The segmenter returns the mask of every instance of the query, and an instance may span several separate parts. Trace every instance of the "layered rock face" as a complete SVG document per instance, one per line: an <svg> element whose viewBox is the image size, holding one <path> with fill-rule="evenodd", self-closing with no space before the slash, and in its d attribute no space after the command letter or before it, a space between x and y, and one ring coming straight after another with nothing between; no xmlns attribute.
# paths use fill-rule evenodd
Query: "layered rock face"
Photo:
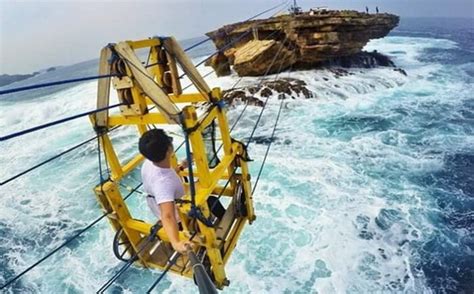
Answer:
<svg viewBox="0 0 474 294"><path fill-rule="evenodd" d="M222 51L209 60L208 64L214 68L219 76L230 74L230 65L241 76L256 76L280 72L290 67L297 68L308 68L321 66L333 62L347 64L351 56L355 56L359 53L369 40L386 36L399 22L399 17L391 14L370 14L353 11L336 11L319 10L298 14L291 14L274 17L268 19L243 22L227 25L215 31L207 33L217 48ZM346 60L339 61L342 57Z"/></svg>

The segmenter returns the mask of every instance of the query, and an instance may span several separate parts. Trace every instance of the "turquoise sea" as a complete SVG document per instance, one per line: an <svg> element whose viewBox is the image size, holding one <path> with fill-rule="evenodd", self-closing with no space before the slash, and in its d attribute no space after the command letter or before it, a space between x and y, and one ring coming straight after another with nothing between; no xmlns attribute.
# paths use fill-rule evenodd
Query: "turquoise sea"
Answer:
<svg viewBox="0 0 474 294"><path fill-rule="evenodd" d="M302 79L318 98L310 99L296 96L285 100L276 135L254 198L257 220L245 229L227 266L227 275L231 282L225 293L474 293L474 19L402 18L400 26L385 38L371 41L365 49L383 52L408 73L406 77L392 68L350 69L348 75L338 77L328 70L282 72L280 76ZM0 187L0 286L101 215L92 189L99 181L96 142L92 142L26 175ZM7 293L93 293L123 265L112 254L113 233L108 222L104 220L3 291ZM95 108L96 81L0 96L0 136ZM87 117L0 143L0 181L93 136L94 132ZM110 289L112 293L143 293L161 272L132 267ZM2 88L12 87L97 74L97 60L91 60L37 76ZM125 161L138 149L133 128L123 128L113 133L121 156ZM255 135L265 138L271 134L280 103L275 92L264 112ZM155 293L197 293L192 281L168 274ZM235 138L244 139L248 137L261 108L249 105L233 134ZM153 221L142 195L136 194L127 201L135 218ZM269 140L259 140L248 148L252 157L251 172L257 174ZM236 75L220 78L211 74L207 80L212 87L230 88L238 79ZM190 53L197 63L213 51L212 43ZM135 187L140 181L139 172L124 179L124 185ZM231 122L239 116L243 104L228 109ZM258 84L258 78L244 78L240 85ZM199 70L204 74L210 70L204 67ZM184 48L195 40L184 42Z"/></svg>

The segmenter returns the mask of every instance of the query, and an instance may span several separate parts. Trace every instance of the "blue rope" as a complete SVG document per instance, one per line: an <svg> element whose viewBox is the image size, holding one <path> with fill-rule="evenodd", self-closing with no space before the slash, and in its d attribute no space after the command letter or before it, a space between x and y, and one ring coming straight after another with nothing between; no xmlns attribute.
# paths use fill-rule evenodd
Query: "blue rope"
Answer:
<svg viewBox="0 0 474 294"><path fill-rule="evenodd" d="M50 158L49 158L42 162L37 164L36 165L21 172L2 182L0 182L0 186L1 186L10 182L44 165L72 151L93 141L98 138L98 136L94 136L96 137L91 138L68 149ZM110 132L120 127L121 126L117 126L107 131Z"/></svg>
<svg viewBox="0 0 474 294"><path fill-rule="evenodd" d="M212 39L209 37L205 39L184 49L184 52L186 52L191 50L207 42Z"/></svg>
<svg viewBox="0 0 474 294"><path fill-rule="evenodd" d="M86 144L93 141L93 140L97 139L97 135L96 137L91 138L64 151L44 161L13 176L2 182L0 182L0 186L1 186L10 182L44 165L45 164L50 162Z"/></svg>
<svg viewBox="0 0 474 294"><path fill-rule="evenodd" d="M82 113L76 115L51 122L41 125L28 129L27 129L14 133L1 137L0 138L0 142L8 140L17 137L36 131L49 127L66 122L82 117L99 112L117 107L125 104L122 103L121 103L113 105Z"/></svg>
<svg viewBox="0 0 474 294"><path fill-rule="evenodd" d="M188 163L188 166L190 186L191 200L193 208L195 207L195 197L196 193L195 189L194 176L192 166L192 159L191 148L189 140L189 135L186 130L185 127L184 118L182 122L183 126L183 130L185 137L186 154L186 158Z"/></svg>
<svg viewBox="0 0 474 294"><path fill-rule="evenodd" d="M53 82L38 84L22 87L9 89L0 91L0 95L3 95L18 92L35 89L47 87L64 84L73 83L90 80L113 77L116 76L111 74L109 75L105 75L91 76L80 78L64 80L57 81Z"/></svg>

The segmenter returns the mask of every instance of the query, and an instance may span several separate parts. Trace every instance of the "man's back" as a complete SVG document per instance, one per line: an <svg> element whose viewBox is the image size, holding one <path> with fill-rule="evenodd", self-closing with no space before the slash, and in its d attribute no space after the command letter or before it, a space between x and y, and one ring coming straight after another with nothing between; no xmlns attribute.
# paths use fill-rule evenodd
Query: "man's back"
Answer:
<svg viewBox="0 0 474 294"><path fill-rule="evenodd" d="M185 193L181 180L174 170L173 168L162 168L157 166L150 161L145 159L144 163L141 170L141 174L145 192L153 197L147 197L147 202L154 214L159 218L161 218L159 204L167 202L172 202L182 197ZM175 216L179 219L177 215Z"/></svg>

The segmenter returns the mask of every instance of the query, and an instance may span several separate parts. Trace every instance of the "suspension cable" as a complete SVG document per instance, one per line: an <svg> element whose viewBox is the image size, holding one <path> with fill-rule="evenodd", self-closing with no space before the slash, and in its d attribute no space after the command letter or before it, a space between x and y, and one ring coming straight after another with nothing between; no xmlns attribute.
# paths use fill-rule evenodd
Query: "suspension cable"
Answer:
<svg viewBox="0 0 474 294"><path fill-rule="evenodd" d="M270 96L269 95L266 99L258 118L254 126L250 136L246 144L245 148L248 148L249 145L260 120L267 104ZM278 56L279 56L280 52L283 47L286 40L286 37L285 39L280 46L280 47L277 53L273 59L271 64L270 65L267 69L264 76L261 79L258 85L258 88L263 83L264 79L264 77L268 74L270 69ZM234 176L237 171L238 168L239 167L235 166L232 173L224 186L221 191L217 198L217 200L219 200L222 196L229 183L230 183L233 176ZM218 201L215 201L211 208L210 207L211 212L215 207L217 205ZM281 70L281 68L283 64L281 61L279 70ZM219 148L220 151L221 146L222 148L223 143ZM276 80L278 74L275 79Z"/></svg>
<svg viewBox="0 0 474 294"><path fill-rule="evenodd" d="M196 68L209 60L215 55L223 52L230 47L235 43L241 40L246 36L253 32L251 31L253 30L249 30L243 34L236 39L227 44L210 55L195 65ZM287 5L285 5L285 7L274 14L273 13L272 17L276 15L285 9L286 9ZM266 37L267 38L276 33L280 31L276 30L273 33ZM184 72L183 74L179 76L180 79L185 76ZM285 2L277 6L278 7L283 4L287 3L288 1ZM209 72L207 75L210 74Z"/></svg>
<svg viewBox="0 0 474 294"><path fill-rule="evenodd" d="M0 141L4 141L7 140L27 134L33 132L46 128L59 124L63 123L82 117L106 110L107 110L120 106L124 105L124 103L120 103L118 104L117 104L101 108L71 116L54 121L27 129L17 132L1 137L0 136Z"/></svg>
<svg viewBox="0 0 474 294"><path fill-rule="evenodd" d="M278 113L273 129L270 140L261 165L255 182L254 186L252 190L252 196L256 189L258 182L263 170L266 160L270 150L271 145L273 141L273 140L277 125L279 121L280 116L282 109L284 99L281 99L280 105Z"/></svg>
<svg viewBox="0 0 474 294"><path fill-rule="evenodd" d="M146 293L151 293L151 292L161 281L171 268L176 262L180 256L180 254L179 253L175 253L167 262L167 266L166 267L160 275L149 288Z"/></svg>
<svg viewBox="0 0 474 294"><path fill-rule="evenodd" d="M246 22L254 19L262 15L283 5L288 6L288 4L289 0L286 0L279 4L266 10L255 15L243 21L244 22ZM209 57L209 58L218 53L221 52L227 48L231 45L240 40L244 37L251 33L253 31L248 31L245 33L237 39L233 41L229 44L218 50L213 54ZM212 38L208 37L184 49L184 52L187 52L203 44L212 39ZM146 66L148 68L156 65L160 63L158 62L156 63L150 64ZM271 16L272 17L285 9L282 9L276 13ZM182 77L181 75L180 78Z"/></svg>
<svg viewBox="0 0 474 294"><path fill-rule="evenodd" d="M9 89L0 91L0 95L1 95L18 92L35 89L47 87L64 84L81 82L84 81L97 79L108 78L116 76L117 75L111 74L107 75L87 76L86 77L71 79L57 81L27 86L16 88Z"/></svg>
<svg viewBox="0 0 474 294"><path fill-rule="evenodd" d="M257 14L252 17L245 20L244 22L246 22L254 19L266 13L279 7L288 2L289 1L285 1L275 6ZM192 45L183 50L185 52L189 51L205 43L211 39L212 38L208 37L207 38Z"/></svg>
<svg viewBox="0 0 474 294"><path fill-rule="evenodd" d="M1 182L0 181L0 186L1 186L10 182L44 165L56 159L61 157L66 154L97 139L98 137L99 136L95 136L91 138L84 141L80 143L49 158L23 171L18 173L11 177ZM116 129L121 126L117 126L107 131L110 132Z"/></svg>
<svg viewBox="0 0 474 294"><path fill-rule="evenodd" d="M41 259L29 267L0 287L0 290L8 286L25 274L48 258L55 253L75 239L88 230L105 217L110 214L110 212L104 214L90 224L86 227L80 230L79 232L72 236L63 243ZM123 185L119 182L120 185L130 191L124 198L125 202L132 194L136 193L143 194L139 189L143 183L139 183L136 187L132 188L128 186ZM97 139L99 137L96 136L80 144L73 147L74 149L68 150L64 154L71 151L85 144ZM178 147L175 151L176 153L184 144L184 140ZM112 129L109 132L114 130L121 126L117 126ZM56 157L49 160L50 161L60 156L60 155L56 156ZM38 167L46 163L46 162L39 164Z"/></svg>
<svg viewBox="0 0 474 294"><path fill-rule="evenodd" d="M198 42L184 49L184 52L187 52L207 42L212 39L209 37L205 38L205 39Z"/></svg>
<svg viewBox="0 0 474 294"><path fill-rule="evenodd" d="M180 253L176 251L175 251L173 255L167 260L167 265L165 269L149 288L146 293L151 293L151 292L158 284L164 277L171 268L173 266L180 256ZM189 239L189 241L192 241L197 234L197 231L195 231Z"/></svg>
<svg viewBox="0 0 474 294"><path fill-rule="evenodd" d="M150 293L163 278L177 260L177 258L175 255L174 259L172 258L168 260L168 263L166 268L148 290L146 293ZM284 46L284 42L283 41L275 57L270 65L267 69L264 76L261 79L260 84L263 83L263 80L266 75L268 75L270 69L273 65L283 46ZM237 169L237 167L235 167L232 174L229 178L222 190L217 199L220 199L229 183L232 177L235 173ZM280 111L279 111L272 135L273 137L276 127L276 125L279 119L281 110L281 103L280 107ZM210 209L212 211L217 203L217 200ZM253 130L252 133L248 143L250 142L254 132ZM262 108L262 112L267 104L266 102ZM234 124L232 128L235 127L235 126L238 121L238 119ZM283 63L281 63L280 65L280 69L281 71L281 67ZM258 121L257 120L256 126L258 125ZM267 103L268 101L268 96L266 101ZM198 232L195 232L193 236L194 238L194 235Z"/></svg>
<svg viewBox="0 0 474 294"><path fill-rule="evenodd" d="M252 191L252 195L256 190L259 180L264 168L265 163L271 147L271 145L273 142L274 136L278 122L279 122L280 115L282 110L283 102L284 99L281 99L280 105L277 117L274 126L269 143L266 151L261 165L254 185ZM289 78L293 68L293 66L291 66L289 71L288 74L288 78ZM277 75L275 81L277 80L278 74Z"/></svg>
<svg viewBox="0 0 474 294"><path fill-rule="evenodd" d="M267 96L263 107L258 117L254 127L249 138L247 144L246 142L246 147L248 147L253 136L264 111L267 104L270 96ZM280 52L283 47L283 46L287 39L287 36L283 41L279 51L278 52L275 56L273 60L273 62L275 61ZM264 80L262 79L259 84L258 87L260 87L263 83ZM283 63L282 61L280 64L280 71L283 64ZM270 66L267 70L266 74L269 72L270 68ZM277 76L275 77L275 81L278 76L278 73Z"/></svg>
<svg viewBox="0 0 474 294"><path fill-rule="evenodd" d="M139 246L140 248L131 256L130 260L127 261L125 265L124 265L105 283L103 285L96 293L103 293L129 268L133 263L139 259L139 254L152 242L156 239L156 235L161 227L158 221L151 229L149 235L143 243Z"/></svg>
<svg viewBox="0 0 474 294"><path fill-rule="evenodd" d="M115 74L111 74L107 75L88 76L80 78L62 80L51 82L15 88L0 91L0 95L3 95L18 92L35 89L53 86L64 84L81 82L84 81L97 79L108 78L116 76ZM281 6L288 3L288 0L257 14L250 18L244 21L249 21ZM207 38L187 47L184 51L186 52L191 50L205 43L212 39L209 37ZM152 66L157 64L153 64L145 66L148 67Z"/></svg>
<svg viewBox="0 0 474 294"><path fill-rule="evenodd" d="M102 215L91 223L69 238L64 242L46 255L42 258L24 270L19 274L10 280L0 287L0 290L10 285L21 277L28 272L43 262L55 253L64 247L84 233L90 229L100 221L110 214L110 211ZM141 183L135 187L131 192L124 197L124 201L126 200L139 189L143 185Z"/></svg>

